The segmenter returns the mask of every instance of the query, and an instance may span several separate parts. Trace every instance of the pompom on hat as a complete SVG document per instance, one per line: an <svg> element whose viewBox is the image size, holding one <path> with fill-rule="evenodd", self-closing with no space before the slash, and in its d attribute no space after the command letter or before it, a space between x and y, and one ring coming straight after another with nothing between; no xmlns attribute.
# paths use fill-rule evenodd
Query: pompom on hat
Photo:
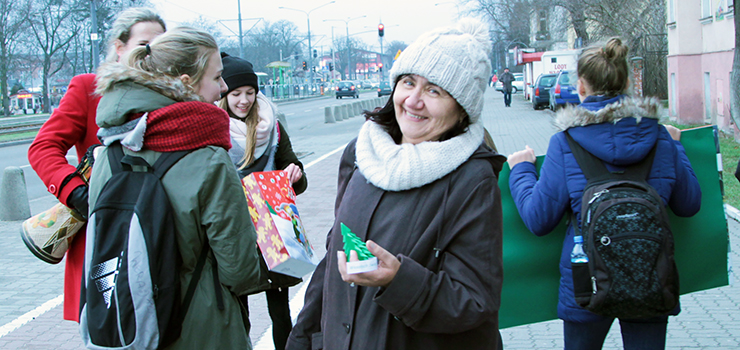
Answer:
<svg viewBox="0 0 740 350"><path fill-rule="evenodd" d="M221 52L223 68L222 78L223 78L228 88L227 92L223 93L221 96L222 98L232 91L243 86L252 86L257 91L259 91L258 78L254 71L252 63L238 57L231 56L224 52Z"/></svg>
<svg viewBox="0 0 740 350"><path fill-rule="evenodd" d="M467 18L459 21L456 26L438 28L423 34L404 50L394 64L390 72L392 84L400 75L415 74L423 77L447 91L464 109L470 117L472 123L476 123L480 117L483 105L483 97L491 70L491 64L488 55L491 50L491 42L488 32L489 28L477 19Z"/></svg>

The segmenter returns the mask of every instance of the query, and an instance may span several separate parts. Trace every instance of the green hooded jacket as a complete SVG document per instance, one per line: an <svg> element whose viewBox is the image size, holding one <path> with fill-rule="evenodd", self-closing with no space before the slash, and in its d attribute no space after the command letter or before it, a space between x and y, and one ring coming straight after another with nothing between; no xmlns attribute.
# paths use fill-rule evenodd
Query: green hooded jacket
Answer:
<svg viewBox="0 0 740 350"><path fill-rule="evenodd" d="M208 257L187 314L183 322L181 337L168 348L173 349L251 349L248 317L237 296L255 287L260 279L259 257L256 250L256 236L254 227L250 219L242 187L226 150L215 146L207 146L191 152L170 168L162 180L172 206L182 261L180 276L183 298L189 284L204 242L208 239L212 252ZM98 80L98 91L104 91L97 113L97 124L101 127L110 127L123 124L128 114L155 110L176 102L195 99L186 93L180 94L158 81L132 77L118 70ZM106 147L97 156L91 177L89 197L90 209L94 207L103 186L111 176ZM218 275L225 306L223 312L217 309L213 277L214 258L218 263ZM125 154L135 154L153 164L161 153L149 150L134 152L124 148ZM171 89L166 94L161 93L160 89Z"/></svg>

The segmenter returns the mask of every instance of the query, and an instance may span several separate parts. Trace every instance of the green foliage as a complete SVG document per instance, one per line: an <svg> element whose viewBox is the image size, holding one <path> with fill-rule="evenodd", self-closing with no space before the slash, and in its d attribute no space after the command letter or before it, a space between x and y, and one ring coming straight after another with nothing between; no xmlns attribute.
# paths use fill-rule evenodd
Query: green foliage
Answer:
<svg viewBox="0 0 740 350"><path fill-rule="evenodd" d="M740 144L735 141L732 136L730 136L720 133L719 142L722 156L723 170L722 174L724 186L724 202L736 208L740 208L740 184L734 175L738 162L740 159Z"/></svg>

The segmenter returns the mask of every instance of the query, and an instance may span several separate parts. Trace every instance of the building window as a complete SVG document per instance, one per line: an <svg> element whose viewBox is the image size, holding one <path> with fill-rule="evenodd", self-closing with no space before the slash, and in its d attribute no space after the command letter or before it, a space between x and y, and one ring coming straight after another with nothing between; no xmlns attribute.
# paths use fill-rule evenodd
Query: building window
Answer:
<svg viewBox="0 0 740 350"><path fill-rule="evenodd" d="M675 1L677 0L668 0L668 23L675 23Z"/></svg>
<svg viewBox="0 0 740 350"><path fill-rule="evenodd" d="M712 4L711 6L712 1L710 0L701 0L701 19L705 19L711 17L712 15Z"/></svg>

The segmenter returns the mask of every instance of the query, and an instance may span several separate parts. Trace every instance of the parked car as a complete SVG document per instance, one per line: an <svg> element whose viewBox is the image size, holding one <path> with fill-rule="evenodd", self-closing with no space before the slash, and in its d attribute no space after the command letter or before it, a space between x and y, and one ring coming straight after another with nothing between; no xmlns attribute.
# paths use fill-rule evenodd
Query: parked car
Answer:
<svg viewBox="0 0 740 350"><path fill-rule="evenodd" d="M523 75L522 73L513 73L515 79L516 80L512 82L512 93L516 93L524 90L524 86ZM495 87L497 91L503 91L503 83L499 80L498 82L497 80Z"/></svg>
<svg viewBox="0 0 740 350"><path fill-rule="evenodd" d="M556 78L554 87L550 89L549 105L551 110L555 111L563 107L567 104L580 104L580 99L579 99L575 82L572 71L563 70L559 72Z"/></svg>
<svg viewBox="0 0 740 350"><path fill-rule="evenodd" d="M359 92L354 82L350 81L342 81L337 84L335 98L340 99L344 97L348 97L359 98Z"/></svg>
<svg viewBox="0 0 740 350"><path fill-rule="evenodd" d="M378 97L380 97L386 95L390 95L392 91L392 88L390 82L386 81L384 81L379 83L378 92Z"/></svg>
<svg viewBox="0 0 740 350"><path fill-rule="evenodd" d="M533 107L536 111L537 110L544 107L549 107L550 94L549 92L551 88L555 83L557 76L556 74L541 74L537 79L533 87L532 101Z"/></svg>

